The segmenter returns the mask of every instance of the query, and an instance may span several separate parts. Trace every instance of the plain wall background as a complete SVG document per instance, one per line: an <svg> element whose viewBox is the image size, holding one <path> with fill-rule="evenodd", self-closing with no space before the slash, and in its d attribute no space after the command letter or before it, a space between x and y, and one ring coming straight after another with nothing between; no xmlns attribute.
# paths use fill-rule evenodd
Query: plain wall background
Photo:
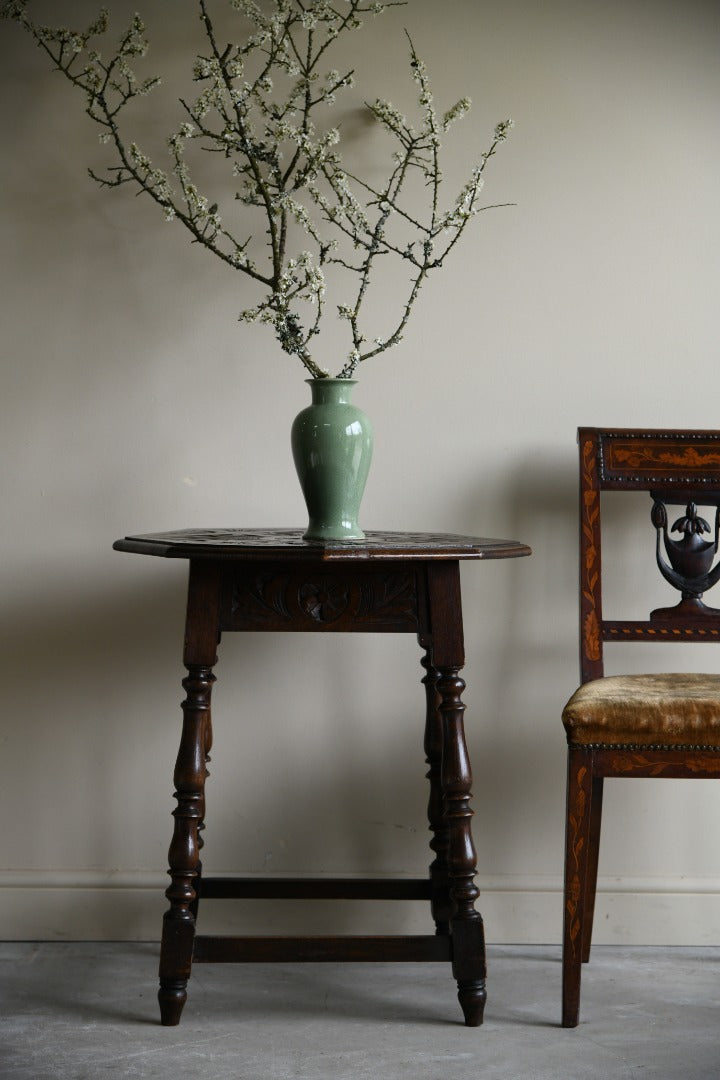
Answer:
<svg viewBox="0 0 720 1080"><path fill-rule="evenodd" d="M444 270L428 282L401 346L361 368L355 399L374 420L377 449L361 515L364 528L450 531L522 539L535 549L531 560L463 567L468 737L474 768L475 836L488 939L507 942L560 940L565 750L559 712L576 683L576 427L580 425L720 427L717 395L720 131L720 9L712 1L414 0L368 24L347 48L358 86L342 101L349 141L360 167L373 168L375 143L358 114L364 99L384 96L409 113L416 97L406 61L405 25L428 65L441 109L468 93L474 108L448 142L448 186L459 185L499 120L512 115L517 127L487 171L486 201L517 204L481 215ZM238 325L237 313L258 298L247 280L199 249L146 198L98 189L85 172L109 159L75 92L15 25L0 22L2 305L2 671L0 903L5 933L18 938L159 936L179 713L186 566L111 552L112 540L128 533L185 527L303 524L304 509L289 453L289 423L309 398L301 365L282 354L267 328ZM205 866L216 870L417 875L428 865L419 652L410 637L225 636L213 706L216 742L209 782ZM720 849L715 841L720 785L610 781L602 858L598 941L705 943L720 941ZM138 142L177 126L174 98L200 39L194 3L139 5L152 45L146 68L168 76L137 122ZM429 915L417 905L283 912L284 924L423 931ZM645 505L613 594L629 608L647 583L655 593L635 613L668 599L666 585L630 562L632 551L651 560L653 537ZM701 648L630 656L633 665L719 667L717 654ZM86 24L97 10L93 1L60 0L33 7L47 21ZM321 359L342 362L348 346L331 317ZM137 4L116 0L114 27L124 27ZM205 909L205 925L227 925L225 904ZM265 924L249 904L238 916L250 930ZM391 281L385 294L394 318L401 295Z"/></svg>

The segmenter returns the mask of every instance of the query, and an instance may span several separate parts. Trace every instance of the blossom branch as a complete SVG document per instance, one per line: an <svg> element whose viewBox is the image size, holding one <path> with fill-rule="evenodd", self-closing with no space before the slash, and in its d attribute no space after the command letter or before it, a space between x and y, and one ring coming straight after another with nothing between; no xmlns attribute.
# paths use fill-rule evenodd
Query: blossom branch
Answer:
<svg viewBox="0 0 720 1080"><path fill-rule="evenodd" d="M352 348L339 376L351 377L359 364L400 342L421 288L431 271L440 267L477 213L490 207L478 207L486 165L510 130L510 120L497 125L491 144L448 209L442 210L441 138L471 107L464 97L440 117L435 109L428 73L409 34L410 72L417 87L420 121L416 127L390 103L379 99L366 106L396 147L385 181L375 185L348 170L337 148L340 138L337 128L317 129L318 108L332 106L338 93L352 86L353 72L321 71L327 54L337 37L360 28L363 15L380 15L386 8L404 6L405 0L343 0L342 8L329 0L237 0L229 2L252 28L241 44L220 45L210 16L211 0L197 0L207 55L196 56L192 75L199 88L194 100L179 99L184 118L166 140L171 161L171 174L153 164L136 142L125 139L125 106L157 87L160 78L138 79L133 64L147 52L144 23L136 15L107 60L91 44L108 30L109 17L105 8L85 31L37 25L28 14L29 0L0 0L0 15L21 24L68 80L85 94L86 110L116 157L102 176L88 169L93 181L113 189L129 184L159 205L167 219L181 222L193 240L266 290L260 301L240 313L241 321L270 324L284 352L297 357L314 379L326 375L311 353L325 313L325 270L335 268L352 281L350 303L338 305L338 313L348 324ZM408 293L392 333L369 346L361 323L379 262L398 259L409 272ZM216 155L232 170L235 203L245 216L259 218L266 240L244 225L241 240L224 221L218 205L228 194L225 183L216 198L201 191L192 165L194 148ZM420 173L428 193L424 210L407 196L407 181ZM298 234L306 236L311 250L293 254L290 247ZM267 262L259 268L251 257L259 245Z"/></svg>

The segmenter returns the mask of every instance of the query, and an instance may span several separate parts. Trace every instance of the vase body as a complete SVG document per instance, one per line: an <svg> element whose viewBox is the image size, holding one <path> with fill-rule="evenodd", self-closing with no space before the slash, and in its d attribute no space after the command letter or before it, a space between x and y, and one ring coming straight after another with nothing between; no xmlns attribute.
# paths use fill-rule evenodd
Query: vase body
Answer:
<svg viewBox="0 0 720 1080"><path fill-rule="evenodd" d="M309 515L309 523L304 540L362 540L365 536L358 523L359 509L372 457L373 434L369 418L350 401L356 382L348 379L323 378L307 380L311 389L312 403L300 412L293 423L291 437L293 457Z"/></svg>

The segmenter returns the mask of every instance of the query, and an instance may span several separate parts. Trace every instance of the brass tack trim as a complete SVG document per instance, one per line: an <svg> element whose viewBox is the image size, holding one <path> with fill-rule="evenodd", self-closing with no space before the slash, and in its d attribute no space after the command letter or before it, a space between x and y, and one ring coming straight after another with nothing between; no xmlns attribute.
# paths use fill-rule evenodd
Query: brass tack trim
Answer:
<svg viewBox="0 0 720 1080"><path fill-rule="evenodd" d="M640 744L596 743L579 744L568 742L568 745L575 749L588 752L609 750L616 751L658 751L663 752L672 751L715 752L720 754L720 745L702 744Z"/></svg>

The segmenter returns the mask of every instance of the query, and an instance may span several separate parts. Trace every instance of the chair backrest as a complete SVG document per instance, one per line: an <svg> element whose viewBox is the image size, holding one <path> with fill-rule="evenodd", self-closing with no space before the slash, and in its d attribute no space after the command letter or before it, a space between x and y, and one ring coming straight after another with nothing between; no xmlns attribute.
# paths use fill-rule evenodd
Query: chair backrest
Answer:
<svg viewBox="0 0 720 1080"><path fill-rule="evenodd" d="M704 606L702 596L720 577L720 564L711 567L718 548L718 532L720 525L720 431L691 431L579 428L578 435L580 462L580 664L582 682L603 676L603 645L605 641L720 641L720 614ZM680 593L678 605L653 611L646 621L610 621L603 618L601 574L601 495L602 490L650 492L648 527L656 530L656 557L659 571ZM697 514L697 507L715 507L711 522ZM665 507L682 505L683 511L669 515Z"/></svg>

